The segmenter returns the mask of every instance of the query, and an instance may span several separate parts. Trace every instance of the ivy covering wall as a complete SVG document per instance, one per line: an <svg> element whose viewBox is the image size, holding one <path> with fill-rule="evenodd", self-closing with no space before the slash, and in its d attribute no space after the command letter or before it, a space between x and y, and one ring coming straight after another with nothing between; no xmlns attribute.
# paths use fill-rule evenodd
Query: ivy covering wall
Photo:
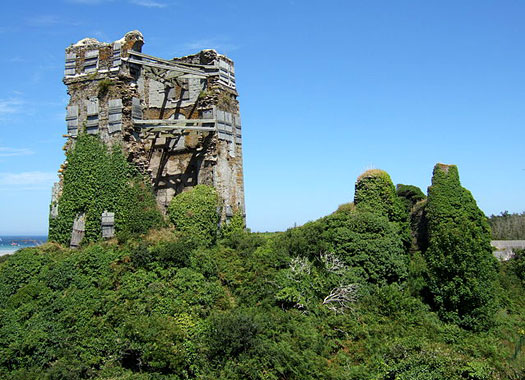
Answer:
<svg viewBox="0 0 525 380"><path fill-rule="evenodd" d="M96 136L85 134L79 134L74 146L67 153L67 165L64 171L63 186L62 194L58 202L58 217L50 217L49 240L58 242L62 244L69 244L74 220L80 214L85 213L86 219L84 242L98 241L101 237L101 216L104 210L115 213L115 228L116 232L133 233L145 233L150 229L163 223L163 217L157 206L151 188L140 173L126 160L120 147L109 148Z"/></svg>

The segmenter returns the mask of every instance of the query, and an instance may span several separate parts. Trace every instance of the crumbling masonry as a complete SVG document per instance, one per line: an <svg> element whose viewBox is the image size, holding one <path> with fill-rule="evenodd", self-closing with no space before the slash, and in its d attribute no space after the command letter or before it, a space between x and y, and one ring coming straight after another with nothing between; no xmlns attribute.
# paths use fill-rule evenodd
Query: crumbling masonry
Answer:
<svg viewBox="0 0 525 380"><path fill-rule="evenodd" d="M166 60L142 54L143 36L139 31L131 31L119 40L112 43L104 43L88 37L66 48L65 81L70 98L67 108L67 136L66 150L71 147L79 133L97 134L107 145L121 144L129 159L144 173L150 176L159 207L165 212L171 200L175 195L198 184L207 184L215 187L223 204L221 208L221 220L228 220L236 210L244 214L244 187L243 180L241 126L233 63L230 59L212 50L204 50L194 55ZM52 217L60 212L56 206L61 193L60 182L54 186L51 213ZM66 168L66 161L59 172Z"/></svg>

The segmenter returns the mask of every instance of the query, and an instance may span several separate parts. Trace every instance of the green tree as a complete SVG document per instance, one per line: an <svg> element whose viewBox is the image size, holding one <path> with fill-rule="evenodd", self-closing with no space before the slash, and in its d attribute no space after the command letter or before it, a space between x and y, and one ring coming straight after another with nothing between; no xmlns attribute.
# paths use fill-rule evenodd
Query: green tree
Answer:
<svg viewBox="0 0 525 380"><path fill-rule="evenodd" d="M456 166L452 165L436 164L433 173L432 184L429 188L427 209L429 244L424 256L428 267L429 287L433 303L442 319L456 323L465 328L482 329L490 327L496 304L494 283L496 276L496 262L490 246L490 230L486 217L478 207L471 193L460 185L459 174Z"/></svg>

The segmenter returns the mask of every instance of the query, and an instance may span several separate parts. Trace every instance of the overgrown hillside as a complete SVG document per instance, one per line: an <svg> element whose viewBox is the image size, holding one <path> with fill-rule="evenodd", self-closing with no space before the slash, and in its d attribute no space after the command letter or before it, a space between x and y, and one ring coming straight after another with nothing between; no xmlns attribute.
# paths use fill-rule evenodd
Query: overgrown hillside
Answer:
<svg viewBox="0 0 525 380"><path fill-rule="evenodd" d="M174 227L153 230L145 235L122 235L110 241L85 244L80 250L71 250L55 243L19 251L0 264L0 377L12 379L388 379L522 379L525 375L525 358L521 346L525 344L524 255L506 263L495 262L485 244L490 237L487 222L468 191L461 187L456 167L437 166L428 199L416 187L394 186L385 171L366 171L357 181L355 203L343 205L333 214L282 233L258 234L245 231L240 214L217 232L216 197L212 189L200 187L175 198L168 214Z"/></svg>

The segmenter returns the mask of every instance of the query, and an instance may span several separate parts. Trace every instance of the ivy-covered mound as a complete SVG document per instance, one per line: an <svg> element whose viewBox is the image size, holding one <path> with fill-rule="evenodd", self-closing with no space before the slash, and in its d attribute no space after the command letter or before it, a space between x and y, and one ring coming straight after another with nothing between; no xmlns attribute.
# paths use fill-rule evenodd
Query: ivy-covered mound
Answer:
<svg viewBox="0 0 525 380"><path fill-rule="evenodd" d="M85 213L86 218L84 242L98 241L101 237L101 216L104 211L115 212L115 230L123 234L138 234L147 232L150 228L162 225L163 221L162 215L158 209L153 194L149 185L135 168L127 162L120 147L114 147L111 151L95 135L80 134L77 139L73 148L67 152L67 165L63 174L63 191L58 203L58 218L50 217L49 240L69 245L74 220L80 214Z"/></svg>
<svg viewBox="0 0 525 380"><path fill-rule="evenodd" d="M477 206L473 197L469 191L461 187L457 167L453 165L436 164L433 173L432 184L429 188L426 210L428 222L429 247L424 254L428 269L428 284L432 299L441 317L464 327L476 329L486 329L493 321L495 312L497 308L494 282L496 277L497 265L490 244L490 230L487 219L483 213Z"/></svg>
<svg viewBox="0 0 525 380"><path fill-rule="evenodd" d="M400 230L403 243L407 249L410 247L411 238L407 212L402 201L398 196L394 185L389 175L385 171L377 169L373 169L365 172L358 177L355 187L354 204L359 209L387 217L389 221L397 224Z"/></svg>
<svg viewBox="0 0 525 380"><path fill-rule="evenodd" d="M452 254L450 248L457 243L467 261L472 257L463 244L449 239L450 245L435 245L423 253L407 253L398 223L384 214L360 207L349 204L328 216L282 233L256 234L245 231L239 214L210 241L208 235L195 235L191 220L182 218L187 226L174 233L173 229L155 230L146 235L92 244L78 250L71 250L54 243L23 250L0 260L0 379L259 379L263 380L296 379L456 380L523 379L525 375L525 313L523 256L506 263L497 263L496 281L484 282L489 291L499 295L493 324L478 324L485 331L475 331L462 320L443 314L430 294L437 285L447 287L450 279L436 276L435 256L426 256L442 247L441 258ZM429 208L448 209L436 196L434 187L430 193ZM479 222L470 219L464 230L474 236ZM438 242L438 229L432 228L431 243ZM483 314L470 313L471 321L485 318ZM437 178L432 186L443 186ZM442 237L450 236L444 226ZM190 194L176 200L180 204ZM455 232L456 225L446 224Z"/></svg>

